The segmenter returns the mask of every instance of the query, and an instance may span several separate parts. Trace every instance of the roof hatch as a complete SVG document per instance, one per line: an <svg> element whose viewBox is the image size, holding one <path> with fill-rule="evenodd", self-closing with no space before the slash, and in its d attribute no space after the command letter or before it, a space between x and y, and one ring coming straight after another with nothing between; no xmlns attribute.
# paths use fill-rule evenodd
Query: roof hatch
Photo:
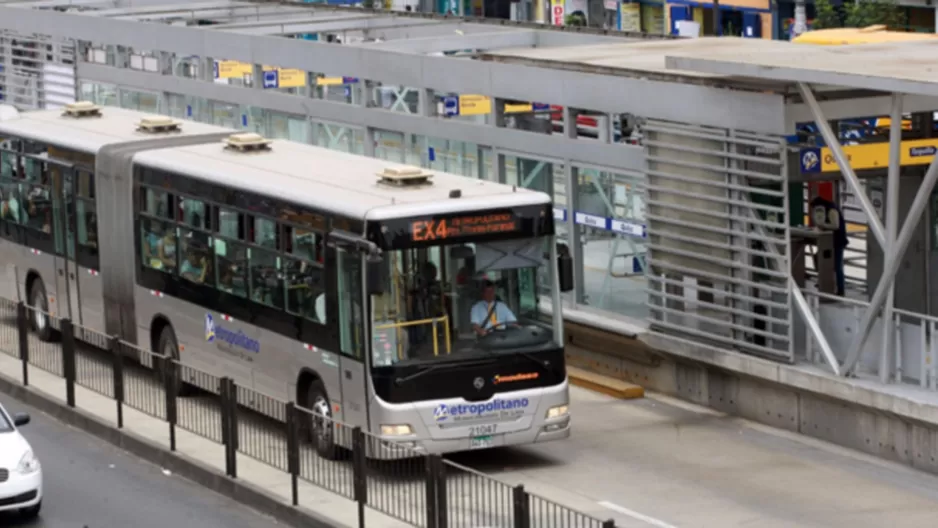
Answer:
<svg viewBox="0 0 938 528"><path fill-rule="evenodd" d="M433 174L418 167L403 167L399 168L385 168L383 172L378 174L379 182L381 184L397 187L414 187L424 185L430 185Z"/></svg>
<svg viewBox="0 0 938 528"><path fill-rule="evenodd" d="M231 135L224 140L226 148L243 152L268 150L272 141L267 139L260 135L255 133L238 133Z"/></svg>
<svg viewBox="0 0 938 528"><path fill-rule="evenodd" d="M78 101L80 102L70 103L64 106L63 116L79 118L82 117L101 117L101 108L93 103L88 101Z"/></svg>
<svg viewBox="0 0 938 528"><path fill-rule="evenodd" d="M141 119L137 124L137 130L141 132L155 133L170 132L175 132L180 130L181 126L181 121L175 120L169 117L163 116L149 116Z"/></svg>

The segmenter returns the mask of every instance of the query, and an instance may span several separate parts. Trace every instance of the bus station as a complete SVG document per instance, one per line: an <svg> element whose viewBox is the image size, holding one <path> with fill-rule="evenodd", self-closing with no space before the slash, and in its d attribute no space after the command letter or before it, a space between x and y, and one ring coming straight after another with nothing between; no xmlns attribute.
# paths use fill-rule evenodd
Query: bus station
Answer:
<svg viewBox="0 0 938 528"><path fill-rule="evenodd" d="M557 236L573 261L573 286L556 300L542 290L538 308L549 315L561 310L567 364L764 424L845 446L938 474L938 274L938 140L935 120L938 86L929 68L936 44L931 40L830 46L739 38L676 38L344 7L237 0L121 7L99 0L0 3L0 104L49 111L82 101L244 131L409 166L540 191L552 197Z"/></svg>

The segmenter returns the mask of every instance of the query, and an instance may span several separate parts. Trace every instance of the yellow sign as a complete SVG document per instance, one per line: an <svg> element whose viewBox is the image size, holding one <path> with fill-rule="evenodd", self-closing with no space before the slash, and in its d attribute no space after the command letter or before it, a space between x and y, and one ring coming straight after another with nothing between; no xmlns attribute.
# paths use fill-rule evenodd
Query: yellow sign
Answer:
<svg viewBox="0 0 938 528"><path fill-rule="evenodd" d="M488 97L480 95L459 95L459 115L483 115L491 113L491 101Z"/></svg>
<svg viewBox="0 0 938 528"><path fill-rule="evenodd" d="M223 79L242 79L253 74L253 66L247 63L243 63L236 61L216 61L217 69L216 78ZM306 86L306 75L304 71L295 69L285 69L268 66L264 66L262 71L278 71L278 88L294 88Z"/></svg>
<svg viewBox="0 0 938 528"><path fill-rule="evenodd" d="M306 86L306 72L294 69L278 69L279 87L282 88L297 88ZM271 68L265 67L265 71L269 71Z"/></svg>
<svg viewBox="0 0 938 528"><path fill-rule="evenodd" d="M239 78L243 78L248 75L252 75L252 65L235 61L217 61L217 73L216 77L222 79Z"/></svg>
<svg viewBox="0 0 938 528"><path fill-rule="evenodd" d="M888 167L889 149L889 142L872 144L843 146L843 150L854 170L884 169ZM926 139L922 140L901 141L901 166L928 165L938 152L938 139ZM839 172L840 170L829 148L821 148L821 172Z"/></svg>

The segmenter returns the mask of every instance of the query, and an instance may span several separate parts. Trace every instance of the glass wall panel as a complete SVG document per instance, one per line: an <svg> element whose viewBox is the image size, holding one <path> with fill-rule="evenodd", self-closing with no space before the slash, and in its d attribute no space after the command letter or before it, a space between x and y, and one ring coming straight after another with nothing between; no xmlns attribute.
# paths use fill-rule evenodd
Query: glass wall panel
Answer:
<svg viewBox="0 0 938 528"><path fill-rule="evenodd" d="M102 83L86 82L81 82L81 90L82 100L86 100L91 101L98 105L105 106L119 106L116 86Z"/></svg>
<svg viewBox="0 0 938 528"><path fill-rule="evenodd" d="M175 94L168 94L167 100L168 102L167 114L171 117L184 119L188 118L188 104L186 96Z"/></svg>
<svg viewBox="0 0 938 528"><path fill-rule="evenodd" d="M641 177L616 174L589 168L577 168L576 190L577 194L577 228L580 232L583 246L584 288L586 304L641 320L647 316L644 270L646 249L645 242L644 194Z"/></svg>
<svg viewBox="0 0 938 528"><path fill-rule="evenodd" d="M338 124L321 122L314 122L314 132L315 144L323 147L359 155L364 155L364 146L363 142L364 134L363 128L351 127Z"/></svg>
<svg viewBox="0 0 938 528"><path fill-rule="evenodd" d="M381 159L398 163L405 163L405 155L404 134L399 132L395 132L383 130L374 130L375 144L375 157Z"/></svg>
<svg viewBox="0 0 938 528"><path fill-rule="evenodd" d="M242 129L242 114L239 106L224 103L216 101L210 101L208 105L210 120L205 121L215 125L236 129Z"/></svg>
<svg viewBox="0 0 938 528"><path fill-rule="evenodd" d="M136 110L156 114L160 113L160 99L158 94L125 89L119 90L121 100L120 105L123 108Z"/></svg>
<svg viewBox="0 0 938 528"><path fill-rule="evenodd" d="M309 143L309 127L305 118L298 116L271 111L266 111L265 119L266 123L265 135L270 138L277 139L283 139L303 143Z"/></svg>

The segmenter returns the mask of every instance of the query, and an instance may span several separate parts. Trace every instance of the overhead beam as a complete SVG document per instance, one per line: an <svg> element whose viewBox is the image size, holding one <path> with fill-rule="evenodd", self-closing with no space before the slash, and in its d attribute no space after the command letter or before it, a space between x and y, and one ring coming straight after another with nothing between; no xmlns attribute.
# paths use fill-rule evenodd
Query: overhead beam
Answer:
<svg viewBox="0 0 938 528"><path fill-rule="evenodd" d="M881 247L886 247L887 243L882 223L871 202L844 152L838 136L831 129L826 117L821 110L809 86L804 83L798 83L798 88L802 98L811 110L815 124L821 133L826 145L831 151L843 176L866 216L869 228Z"/></svg>
<svg viewBox="0 0 938 528"><path fill-rule="evenodd" d="M818 101L824 116L831 120L836 120L861 117L890 115L891 107L891 96L885 93L884 95L834 100ZM811 122L815 120L808 105L801 103L793 103L786 106L786 135L795 133L797 124ZM903 105L904 111L912 113L923 112L931 112L938 109L938 97L915 95L905 95Z"/></svg>
<svg viewBox="0 0 938 528"><path fill-rule="evenodd" d="M224 9L229 10L238 8L238 5L226 0L216 0L212 1L186 3L160 4L148 6L119 7L94 11L95 16L109 17L139 16L178 12L185 12L196 11L206 9ZM242 6L241 9L254 6Z"/></svg>
<svg viewBox="0 0 938 528"><path fill-rule="evenodd" d="M538 39L535 31L531 30L519 30L517 31L504 31L489 33L478 33L467 35L456 35L441 37L430 37L385 41L374 41L359 43L353 45L418 54L426 54L436 52L462 50L493 49L512 47L533 47Z"/></svg>
<svg viewBox="0 0 938 528"><path fill-rule="evenodd" d="M431 22L413 21L404 21L392 17L343 16L339 17L325 17L321 20L312 19L279 23L273 22L263 22L250 25L223 25L209 26L210 30L217 31L232 32L245 35L259 36L268 35L288 35L306 33L339 33L349 31L365 31L373 29L392 28L405 25L419 28L436 25Z"/></svg>
<svg viewBox="0 0 938 528"><path fill-rule="evenodd" d="M911 79L904 79L897 76L875 75L869 72L861 73L857 72L799 68L796 56L792 55L792 66L752 64L729 60L721 60L676 56L665 57L665 66L670 69L784 82L789 83L803 83L833 85L874 90L889 93L898 93L938 97L938 83Z"/></svg>
<svg viewBox="0 0 938 528"><path fill-rule="evenodd" d="M346 46L269 36L248 36L236 33L162 24L145 24L83 15L0 7L0 28L27 34L36 33L103 44L119 44L139 50L159 50L185 56L213 57L318 72L345 70L335 73L393 84L459 93L480 94L502 98L562 105L605 113L626 113L681 122L690 121L711 126L774 134L784 134L784 99L780 94L731 90L714 87L634 77L617 76L433 56L415 55L360 46Z"/></svg>

